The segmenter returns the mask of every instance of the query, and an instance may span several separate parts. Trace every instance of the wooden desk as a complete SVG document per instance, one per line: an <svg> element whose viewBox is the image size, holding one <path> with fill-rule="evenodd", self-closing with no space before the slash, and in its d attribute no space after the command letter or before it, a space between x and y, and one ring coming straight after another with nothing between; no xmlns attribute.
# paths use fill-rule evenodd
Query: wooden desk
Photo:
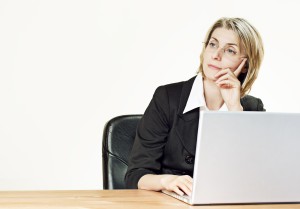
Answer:
<svg viewBox="0 0 300 209"><path fill-rule="evenodd" d="M256 205L233 205L211 206L191 206L164 194L157 192L138 190L99 190L95 191L32 191L0 192L0 209L16 209L20 208L33 209L97 209L163 209L191 209L195 208L212 209L277 209L281 208L288 209L300 209L300 204Z"/></svg>

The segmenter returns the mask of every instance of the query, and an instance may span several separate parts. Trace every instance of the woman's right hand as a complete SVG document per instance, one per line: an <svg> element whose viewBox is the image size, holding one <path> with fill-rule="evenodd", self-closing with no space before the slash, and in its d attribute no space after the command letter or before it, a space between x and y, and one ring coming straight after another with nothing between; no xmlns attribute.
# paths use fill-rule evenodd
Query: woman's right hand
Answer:
<svg viewBox="0 0 300 209"><path fill-rule="evenodd" d="M166 190L175 192L177 194L182 196L182 195L186 194L189 196L191 195L192 189L193 180L190 176L186 175L181 176L175 175L162 175L161 182L162 187Z"/></svg>

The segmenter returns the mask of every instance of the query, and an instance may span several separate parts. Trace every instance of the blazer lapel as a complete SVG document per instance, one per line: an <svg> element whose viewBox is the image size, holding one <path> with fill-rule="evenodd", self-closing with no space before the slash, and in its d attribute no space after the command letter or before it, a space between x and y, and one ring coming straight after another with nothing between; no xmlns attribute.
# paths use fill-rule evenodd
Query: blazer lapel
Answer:
<svg viewBox="0 0 300 209"><path fill-rule="evenodd" d="M195 155L196 144L199 119L199 108L196 108L184 114L183 115L183 111L187 102L193 84L195 79L195 77L194 77L189 80L183 84L182 92L181 93L179 107L177 113L177 120L175 120L175 130L183 146L190 154Z"/></svg>

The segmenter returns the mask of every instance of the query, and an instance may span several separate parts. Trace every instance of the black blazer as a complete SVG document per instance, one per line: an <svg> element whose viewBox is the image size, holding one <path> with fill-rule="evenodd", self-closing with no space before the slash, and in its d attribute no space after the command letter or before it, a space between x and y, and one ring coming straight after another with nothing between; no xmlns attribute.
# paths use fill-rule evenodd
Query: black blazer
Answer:
<svg viewBox="0 0 300 209"><path fill-rule="evenodd" d="M132 149L127 172L125 178L127 188L136 189L139 179L146 174L160 174L193 175L194 161L196 145L199 117L199 108L196 108L184 114L183 111L187 102L195 77L187 81L165 85L157 88L150 103L138 125L135 141ZM259 99L248 95L240 99L243 107L244 111L265 111L262 101Z"/></svg>

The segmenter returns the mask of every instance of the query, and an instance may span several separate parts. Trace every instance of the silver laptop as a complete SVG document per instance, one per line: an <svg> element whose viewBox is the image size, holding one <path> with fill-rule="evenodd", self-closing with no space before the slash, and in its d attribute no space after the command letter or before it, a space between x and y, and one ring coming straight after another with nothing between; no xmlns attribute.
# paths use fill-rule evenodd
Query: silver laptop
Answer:
<svg viewBox="0 0 300 209"><path fill-rule="evenodd" d="M177 195L173 192L163 191L165 193L175 197L191 205L204 204L238 204L261 203L300 203L300 113L239 112L221 112L201 111L200 115L198 136L194 169L192 194L190 197Z"/></svg>

